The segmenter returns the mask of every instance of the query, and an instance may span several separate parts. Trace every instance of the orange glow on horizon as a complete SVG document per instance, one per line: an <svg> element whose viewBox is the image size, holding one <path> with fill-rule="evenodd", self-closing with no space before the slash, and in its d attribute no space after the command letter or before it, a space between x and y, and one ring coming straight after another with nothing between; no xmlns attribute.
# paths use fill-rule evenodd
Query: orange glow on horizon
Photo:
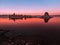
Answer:
<svg viewBox="0 0 60 45"><path fill-rule="evenodd" d="M1 10L0 13L1 14L13 14L13 13L25 15L44 15L45 11L10 11L6 10L6 11ZM46 11L51 15L60 15L60 12L59 11L55 12L57 11Z"/></svg>

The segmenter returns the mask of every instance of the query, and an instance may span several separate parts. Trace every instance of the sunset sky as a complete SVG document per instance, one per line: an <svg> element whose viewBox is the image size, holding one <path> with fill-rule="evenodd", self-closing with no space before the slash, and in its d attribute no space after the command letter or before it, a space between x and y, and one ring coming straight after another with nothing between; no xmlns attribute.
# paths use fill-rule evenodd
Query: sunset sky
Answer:
<svg viewBox="0 0 60 45"><path fill-rule="evenodd" d="M53 14L60 14L60 0L0 0L0 14L13 14L15 12L17 14L26 14L39 15L44 14L44 12L48 12L52 15Z"/></svg>

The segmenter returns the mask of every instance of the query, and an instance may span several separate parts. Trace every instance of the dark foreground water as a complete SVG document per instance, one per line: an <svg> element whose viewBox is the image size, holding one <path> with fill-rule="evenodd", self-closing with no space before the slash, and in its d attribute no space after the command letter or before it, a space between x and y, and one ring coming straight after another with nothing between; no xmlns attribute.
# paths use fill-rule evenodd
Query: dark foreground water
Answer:
<svg viewBox="0 0 60 45"><path fill-rule="evenodd" d="M60 17L56 17L48 19L35 18L31 18L23 19L25 18L21 19L14 19L4 18L0 18L0 30L1 28L0 33L0 45L60 45Z"/></svg>

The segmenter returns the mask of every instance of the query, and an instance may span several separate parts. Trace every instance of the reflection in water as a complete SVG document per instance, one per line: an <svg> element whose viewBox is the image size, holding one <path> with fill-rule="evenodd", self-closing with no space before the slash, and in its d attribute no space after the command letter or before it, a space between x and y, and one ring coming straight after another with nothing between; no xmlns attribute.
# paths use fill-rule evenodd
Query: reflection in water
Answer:
<svg viewBox="0 0 60 45"><path fill-rule="evenodd" d="M15 15L15 12L13 15L9 15L9 19L11 19L15 21L15 20L20 19L22 20L24 17L25 21L27 18L40 18L44 19L44 20L46 24L49 20L50 19L54 16L51 16L47 13L49 12L44 12L46 13L42 16L36 16L26 15L22 16L24 15Z"/></svg>
<svg viewBox="0 0 60 45"><path fill-rule="evenodd" d="M17 20L21 20L25 19L25 20L29 18L16 18L18 19L14 18L8 18L14 21L15 22ZM48 24L48 21L52 18L42 18L46 24L47 22ZM41 18L40 17L40 19L41 19Z"/></svg>
<svg viewBox="0 0 60 45"><path fill-rule="evenodd" d="M0 18L0 45L60 45L60 18L53 18L53 17L52 18L46 18L44 17L44 18L39 17L39 18ZM44 21L46 22L44 23ZM50 20L50 19L52 19ZM43 20L45 20L43 21ZM14 21L16 21L14 22ZM49 22L48 22L49 21ZM48 22L48 23L47 22ZM3 29L3 30L2 30Z"/></svg>
<svg viewBox="0 0 60 45"><path fill-rule="evenodd" d="M0 18L0 26L1 24L0 29L2 29L15 30L25 29L29 30L27 29L32 29L37 28L35 29L39 28L43 28L42 29L49 27L59 27L60 20L59 22L60 18L55 18L57 17L53 18L54 17L50 18L44 18L38 17L40 18ZM49 22L48 23L48 21L49 21ZM44 24L44 22L45 22L45 23ZM48 24L45 24L46 23Z"/></svg>
<svg viewBox="0 0 60 45"><path fill-rule="evenodd" d="M47 23L48 23L48 21L52 18L44 18L44 22Z"/></svg>
<svg viewBox="0 0 60 45"><path fill-rule="evenodd" d="M15 22L17 20L23 20L23 18L16 18L18 19L14 18L9 18L10 21L10 19L13 20Z"/></svg>

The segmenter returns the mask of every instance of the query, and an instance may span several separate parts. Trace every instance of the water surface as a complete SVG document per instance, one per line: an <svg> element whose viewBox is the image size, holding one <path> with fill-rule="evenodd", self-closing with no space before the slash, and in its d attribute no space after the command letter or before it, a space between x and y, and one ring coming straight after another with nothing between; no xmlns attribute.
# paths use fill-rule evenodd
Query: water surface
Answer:
<svg viewBox="0 0 60 45"><path fill-rule="evenodd" d="M60 24L60 17L55 17L50 19L49 18L48 22L45 22L45 20L40 18L33 18L21 19L17 19L13 20L15 19L4 18L0 18L0 29L15 30L19 30L26 29L33 29L37 28L37 30L40 29L46 28L44 29L53 28L57 28L58 31Z"/></svg>
<svg viewBox="0 0 60 45"><path fill-rule="evenodd" d="M10 30L8 31L9 32L3 33L3 36L2 37L4 38L5 41L0 41L3 42L2 44L4 44L4 43L8 43L8 42L5 42L9 40L13 40L13 42L15 42L14 44L16 44L16 45L19 44L14 41L17 41L18 40L20 41L20 44L22 45L21 43L23 43L23 45L29 45L29 44L32 44L32 45L59 45L60 44L60 17L54 17L54 18L51 18L47 20L46 19L42 19L42 18L27 18L27 19L25 19L23 18L23 19L9 19L9 18L0 18L0 29L3 29L3 30L7 31L7 30ZM8 39L7 38L4 38L4 35L5 35L5 37L10 37ZM2 32L0 33L1 34ZM12 39L9 39L12 38ZM21 40L23 40L21 41ZM24 41L22 42L22 41ZM0 37L1 37L1 36ZM2 40L2 39L1 40ZM6 40L5 40L6 39ZM23 43L24 42L24 43Z"/></svg>

